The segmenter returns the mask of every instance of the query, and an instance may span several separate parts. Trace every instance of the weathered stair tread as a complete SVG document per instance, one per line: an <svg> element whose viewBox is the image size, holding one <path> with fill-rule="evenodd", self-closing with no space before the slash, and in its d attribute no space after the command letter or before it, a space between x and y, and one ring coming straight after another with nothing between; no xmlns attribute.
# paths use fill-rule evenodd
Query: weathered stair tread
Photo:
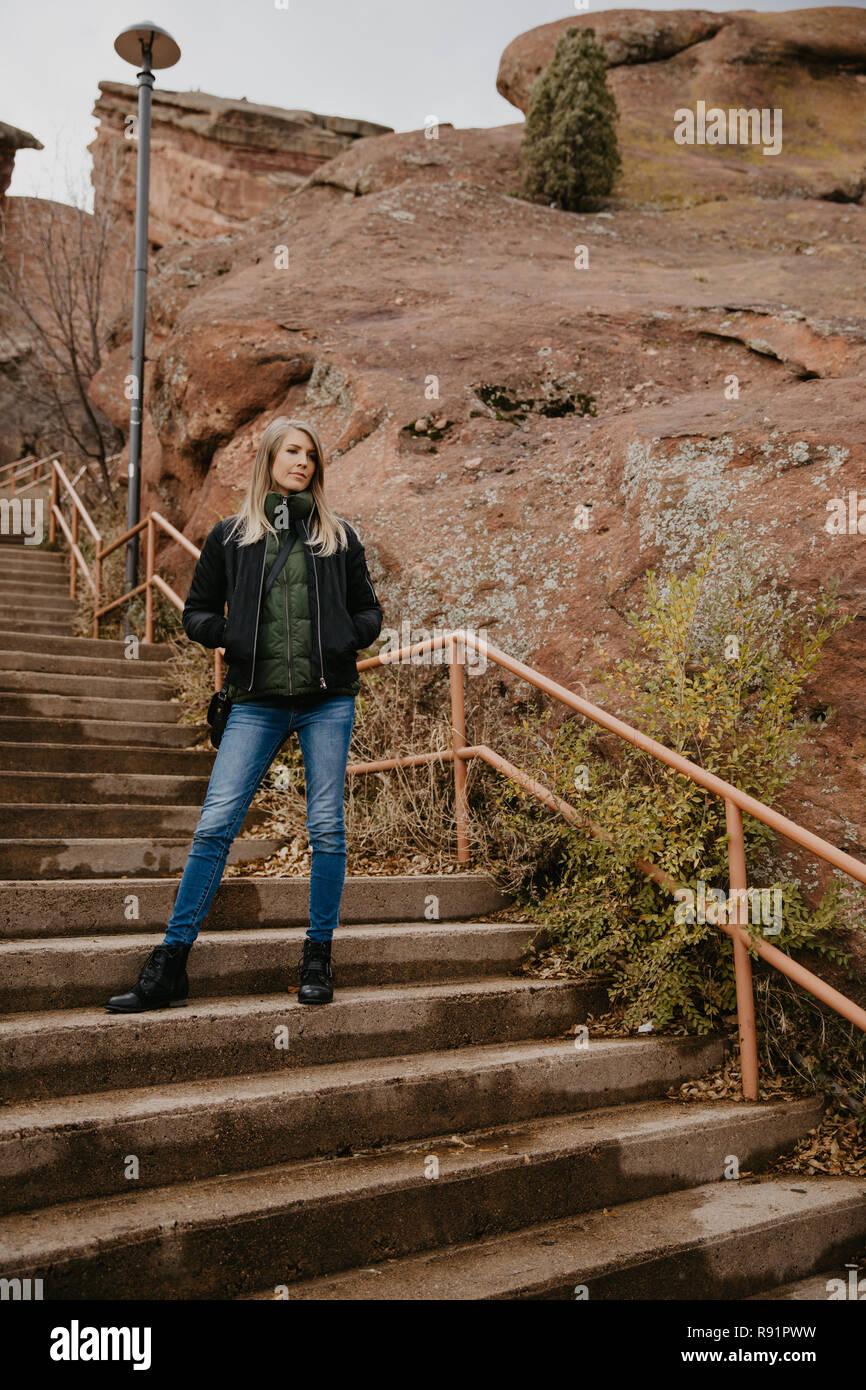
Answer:
<svg viewBox="0 0 866 1390"><path fill-rule="evenodd" d="M138 1028L162 1028L168 1023L173 1029L187 1020L266 1011L275 1008L284 1009L292 1000L279 994L225 999L191 999L185 1013L168 1015L164 1010L149 1011L131 1016L109 1016L97 1008L53 1011L18 1015L0 1022L0 1038L45 1031L53 1034L59 1029L71 1031L91 1026L111 1027L134 1026ZM382 1002L393 994L401 999L436 997L445 992L458 990L469 995L494 995L502 992L528 995L576 990L574 983L566 980L544 980L503 976L484 980L445 984L419 984L360 990L341 990L327 1010L299 1007L301 1016L311 1022L331 1019L342 1005Z"/></svg>
<svg viewBox="0 0 866 1390"><path fill-rule="evenodd" d="M26 712L0 714L0 739L3 743L28 739L37 747L44 739L53 743L77 741L86 745L128 747L133 730L125 720L113 718L85 717ZM199 741L207 731L207 725L138 721L133 725L137 751L189 747Z"/></svg>
<svg viewBox="0 0 866 1390"><path fill-rule="evenodd" d="M159 678L150 678L135 670L128 670L122 675L106 675L96 672L70 672L21 669L13 670L0 668L0 692L4 700L14 695L63 696L71 701L109 699L170 703L174 698L171 684ZM73 708L81 709L80 703L76 703Z"/></svg>
<svg viewBox="0 0 866 1390"><path fill-rule="evenodd" d="M831 1301L831 1291L828 1285L833 1281L841 1281L846 1293L846 1302L848 1297L850 1271L846 1268L837 1267L752 1295L749 1301ZM864 1279L864 1271L860 1270L859 1280ZM862 1291L858 1297L858 1301L864 1297Z"/></svg>
<svg viewBox="0 0 866 1390"><path fill-rule="evenodd" d="M527 1062L548 1064L553 1069L565 1060L577 1078L571 1039L557 1037L506 1043L493 1043L443 1051L374 1057L315 1065L290 1071L181 1082L38 1100L19 1101L0 1109L0 1142L20 1132L50 1131L56 1127L83 1128L109 1122L134 1123L157 1114L185 1114L220 1106L240 1107L276 1096L290 1101L306 1094L316 1097L353 1089L363 1095L370 1083L399 1082L401 1087L431 1076L462 1077L514 1068ZM612 1065L626 1074L639 1062L648 1066L660 1058L672 1062L685 1055L691 1065L702 1064L701 1053L722 1054L723 1042L696 1038L602 1039L594 1041L580 1070L603 1067L606 1074Z"/></svg>
<svg viewBox="0 0 866 1390"><path fill-rule="evenodd" d="M106 1030L126 1027L142 1032L177 1034L185 1024L193 1026L198 1020L268 1016L273 1012L297 1011L298 1017L307 1023L306 1031L339 1031L340 1025L335 1016L343 1009L363 1004L377 1006L391 1001L407 1004L459 993L470 999L501 995L527 996L575 991L579 988L569 981L522 979L498 976L483 980L361 988L353 990L341 989L327 1009L312 1009L301 1005L289 994L259 995L191 1000L183 1012L157 1010L131 1015L110 1015L98 1007L17 1014L0 1021L0 1045L11 1045L16 1039L43 1035L55 1037L61 1030L68 1039L86 1030L106 1034Z"/></svg>
<svg viewBox="0 0 866 1390"><path fill-rule="evenodd" d="M480 1300L574 1296L575 1286L586 1285L590 1299L606 1296L604 1283L621 1268L632 1272L632 1293L613 1297L685 1299L706 1296L693 1282L697 1266L715 1262L717 1283L736 1285L742 1237L751 1238L752 1247L772 1247L781 1277L797 1273L796 1236L810 1220L821 1228L833 1220L841 1230L850 1230L852 1245L866 1230L866 1181L842 1178L793 1178L723 1181L631 1202L608 1212L596 1211L475 1242L449 1246L380 1263L373 1268L343 1272L289 1285L289 1297L296 1300ZM677 1255L699 1257L683 1260L683 1277L675 1285L670 1274ZM749 1284L750 1272L743 1267L739 1275L740 1286ZM267 1299L275 1297L272 1288L255 1296ZM742 1291L719 1296L743 1297Z"/></svg>
<svg viewBox="0 0 866 1390"><path fill-rule="evenodd" d="M127 735L138 723L159 724L175 724L181 709L173 699L136 698L136 682L130 680L126 694L108 697L41 693L36 691L6 690L2 692L2 705L9 717L33 717L108 721L118 723Z"/></svg>
<svg viewBox="0 0 866 1390"><path fill-rule="evenodd" d="M336 966L338 946L343 960L358 953L361 945L369 947L379 938L396 951L402 947L418 946L427 954L418 958L423 965L432 949L446 961L467 956L483 967L484 959L474 947L484 945L483 938L508 940L518 946L528 935L527 926L518 922L475 922L470 919L452 922L369 923L340 926L335 937L334 960ZM17 938L0 942L0 972L8 968L7 963L20 955L30 962L44 962L43 968L52 968L52 959L70 956L79 961L84 956L113 958L119 953L145 953L159 943L154 933L139 933L117 935L103 934L95 936ZM239 927L229 932L200 930L195 947L196 955L189 960L191 990L194 990L195 965L205 952L227 953L262 945L271 945L284 951L287 967L293 968L296 954L303 942L306 927L298 924L286 926ZM515 960L519 959L519 949L514 949Z"/></svg>
<svg viewBox="0 0 866 1390"><path fill-rule="evenodd" d="M78 637L66 634L51 643L51 651L56 654L91 655L100 658L114 658L126 660L126 644L121 639ZM44 649L44 644L38 638L16 629L6 629L0 623L0 646L7 648L14 646L27 650L36 651ZM170 659L171 651L168 645L139 642L136 662L163 663Z"/></svg>
<svg viewBox="0 0 866 1390"><path fill-rule="evenodd" d="M571 1038L554 1037L511 1043L496 1042L454 1049L315 1064L288 1071L191 1081L11 1103L0 1109L0 1196L5 1212L129 1190L114 1155L133 1152L140 1155L142 1188L260 1167L290 1159L345 1152L433 1133L447 1133L663 1096L669 1087L723 1060L723 1039L598 1039L576 1067Z"/></svg>
<svg viewBox="0 0 866 1390"><path fill-rule="evenodd" d="M461 922L450 924L408 923L340 927L335 961L343 985L453 979L504 973L518 966L528 933L522 924ZM141 964L162 936L140 932L112 935L29 938L0 942L0 1006L9 1011L99 1005L116 990L119 980L136 978ZM294 969L301 954L306 925L237 928L229 931L200 931L190 965L191 987L195 998L228 993L247 994L283 989L295 982Z"/></svg>
<svg viewBox="0 0 866 1390"><path fill-rule="evenodd" d="M122 807L157 805L194 805L199 811L207 790L209 767L201 767L199 775L188 773L97 771L99 772L14 770L3 767L3 750L0 744L0 798L5 802L12 800L20 807L41 806L56 804L64 807L114 804Z"/></svg>
<svg viewBox="0 0 866 1390"><path fill-rule="evenodd" d="M130 744L60 743L47 740L38 744L10 740L0 743L0 769L10 774L19 773L35 777L54 776L130 776L147 775L154 767L153 747ZM160 750L159 761L160 772L152 775L166 777L208 777L216 755L214 750L164 748Z"/></svg>
<svg viewBox="0 0 866 1390"><path fill-rule="evenodd" d="M338 1211L363 1204L360 1222L373 1224L379 1202L378 1242L390 1243L387 1213L400 1192L430 1193L443 1211L460 1200L458 1189L468 1184L483 1201L482 1180L509 1172L520 1177L527 1195L540 1186L543 1167L558 1162L563 1201L573 1202L606 1147L619 1157L617 1166L643 1180L653 1145L661 1145L666 1159L664 1176L658 1171L653 1181L689 1181L694 1167L706 1167L705 1138L715 1136L720 1171L733 1130L744 1145L750 1128L756 1137L768 1116L805 1114L810 1103L784 1101L749 1108L738 1102L682 1105L668 1101L651 1102L466 1132L457 1138L443 1135L347 1157L295 1161L255 1171L147 1190L133 1190L116 1197L84 1200L11 1215L0 1220L0 1234L8 1271L45 1268L89 1256L98 1248L100 1262L120 1246L131 1260L136 1248L176 1241L180 1247L190 1229L215 1228L221 1243L231 1239L231 1228L303 1214L308 1206L315 1220L323 1203ZM319 1257L315 1248L305 1253L303 1225L296 1225L294 1248L286 1248L286 1261L307 1263ZM476 1207L474 1219L496 1225L500 1218L498 1188L486 1212ZM404 1229L401 1237L414 1244L435 1233L436 1216L429 1231ZM425 1172L425 1159L433 1153L439 1160L435 1190ZM866 1182L855 1185L866 1210ZM701 1214L687 1204L694 1225L701 1225ZM566 1229L580 1229L580 1222L566 1221ZM590 1225L599 1219L594 1212L587 1219ZM613 1219L601 1217L610 1230Z"/></svg>
<svg viewBox="0 0 866 1390"><path fill-rule="evenodd" d="M38 880L31 875L0 881L0 934L11 940L24 935L49 937L153 931L164 932L176 895L182 863L173 877L166 873L110 875L92 878L60 876ZM348 873L340 909L341 924L421 923L431 894L436 896L442 922L473 919L507 907L509 903L487 873L475 871L455 874L376 876ZM207 929L233 930L241 923L252 926L308 924L310 876L279 877L256 874L223 878L204 924ZM129 923L123 914L126 897L132 893L138 900L138 920Z"/></svg>
<svg viewBox="0 0 866 1390"><path fill-rule="evenodd" d="M104 800L0 802L0 825L17 830L16 840L44 843L47 835L58 840L68 835L79 841L115 839L119 840L188 837L183 843L189 843L199 820L201 806L191 801L168 800L161 802ZM268 813L256 807L250 807L242 823L241 831L263 823L268 819Z"/></svg>
<svg viewBox="0 0 866 1390"><path fill-rule="evenodd" d="M0 1048L4 1057L6 1093L10 1098L114 1089L122 1078L130 1085L245 1072L280 1071L317 1062L463 1046L467 1044L562 1034L601 1003L604 993L561 981L531 981L494 976L478 981L340 989L329 1007L316 1009L298 1003L296 993L204 999L182 1008L115 1016L98 1007L16 1014L0 1022Z"/></svg>
<svg viewBox="0 0 866 1390"><path fill-rule="evenodd" d="M66 881L71 875L84 880L97 878L101 874L114 879L125 869L135 878L149 871L161 878L173 871L182 872L189 851L194 825L186 833L161 835L47 839L38 837L0 838L0 868L4 876L0 882L30 881L40 871L44 879ZM254 838L240 836L233 841L228 854L228 863L255 861L271 856L288 842L285 838Z"/></svg>
<svg viewBox="0 0 866 1390"><path fill-rule="evenodd" d="M144 665L138 660L95 656L89 653L72 654L56 652L52 649L38 651L0 646L0 670L26 671L32 674L45 674L62 673L84 676L115 676L150 685L165 685L171 690L170 682L161 674L159 665L152 662Z"/></svg>

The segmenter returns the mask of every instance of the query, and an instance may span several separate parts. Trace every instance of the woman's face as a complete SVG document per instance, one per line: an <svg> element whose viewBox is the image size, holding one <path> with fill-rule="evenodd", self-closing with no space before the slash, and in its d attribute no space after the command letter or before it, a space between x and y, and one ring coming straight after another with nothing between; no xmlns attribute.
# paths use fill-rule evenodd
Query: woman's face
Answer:
<svg viewBox="0 0 866 1390"><path fill-rule="evenodd" d="M312 480L315 469L315 447L311 438L302 430L293 427L288 429L276 454L271 469L273 489L285 493L304 490Z"/></svg>

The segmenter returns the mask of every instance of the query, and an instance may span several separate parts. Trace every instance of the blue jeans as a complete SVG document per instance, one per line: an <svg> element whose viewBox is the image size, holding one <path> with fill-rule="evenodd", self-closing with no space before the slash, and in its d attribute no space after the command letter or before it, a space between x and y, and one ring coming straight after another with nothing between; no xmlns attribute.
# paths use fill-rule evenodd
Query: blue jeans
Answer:
<svg viewBox="0 0 866 1390"><path fill-rule="evenodd" d="M348 695L328 697L310 709L282 708L258 701L233 703L213 768L208 789L164 939L165 944L192 944L220 883L230 848L264 776L288 734L297 729L304 764L306 789L306 826L312 849L308 939L329 942L337 925L346 869L344 798L347 758L355 717L355 698Z"/></svg>

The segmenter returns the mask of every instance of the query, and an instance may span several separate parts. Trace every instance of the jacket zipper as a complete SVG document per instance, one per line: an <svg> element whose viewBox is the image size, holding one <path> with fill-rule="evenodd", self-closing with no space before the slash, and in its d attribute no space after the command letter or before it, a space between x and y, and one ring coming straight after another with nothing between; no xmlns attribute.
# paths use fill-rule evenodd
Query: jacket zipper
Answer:
<svg viewBox="0 0 866 1390"><path fill-rule="evenodd" d="M365 564L365 576L369 587L370 587L373 598L376 605L379 606L379 602L371 581L368 571Z"/></svg>
<svg viewBox="0 0 866 1390"><path fill-rule="evenodd" d="M261 615L261 604L267 553L267 534L265 540L259 591L257 619L254 635L254 642L252 659L251 678L250 684L247 689L252 692L255 675L255 659L257 644L258 627Z"/></svg>
<svg viewBox="0 0 866 1390"><path fill-rule="evenodd" d="M324 670L324 665L321 641L320 605L317 573L315 561L315 556L311 553L311 557L313 566L316 591L317 605L317 615L318 641L320 657L320 687L327 689L327 684L323 674ZM306 537L309 538L309 531L307 522L305 518L304 523Z"/></svg>
<svg viewBox="0 0 866 1390"><path fill-rule="evenodd" d="M284 599L286 626L287 645L288 657L288 668L289 694L293 693L291 670L291 648L290 625L288 606L288 599L289 587L286 575L286 565L284 564L283 571L280 577L284 590Z"/></svg>

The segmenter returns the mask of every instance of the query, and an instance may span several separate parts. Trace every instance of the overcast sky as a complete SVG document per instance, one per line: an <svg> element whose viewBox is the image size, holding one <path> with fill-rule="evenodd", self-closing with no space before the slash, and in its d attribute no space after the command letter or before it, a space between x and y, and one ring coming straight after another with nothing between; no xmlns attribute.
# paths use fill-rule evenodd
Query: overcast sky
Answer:
<svg viewBox="0 0 866 1390"><path fill-rule="evenodd" d="M44 151L18 151L9 195L38 195L74 202L69 186L80 188L88 207L90 159L86 149L98 126L91 113L101 79L135 84L135 68L117 57L112 45L118 31L145 18L170 31L182 50L181 62L156 74L157 87L178 91L199 89L223 97L373 120L403 131L421 128L429 115L461 127L500 125L522 119L518 111L496 93L495 80L500 54L510 40L525 30L576 12L567 0L367 0L146 0L147 10L107 0L0 0L4 46L4 68L0 119L33 133L45 146ZM811 7L792 0L754 4L715 2L708 9L786 10ZM589 0L590 12L615 7ZM651 8L685 8L681 1ZM649 8L625 2L617 8Z"/></svg>

